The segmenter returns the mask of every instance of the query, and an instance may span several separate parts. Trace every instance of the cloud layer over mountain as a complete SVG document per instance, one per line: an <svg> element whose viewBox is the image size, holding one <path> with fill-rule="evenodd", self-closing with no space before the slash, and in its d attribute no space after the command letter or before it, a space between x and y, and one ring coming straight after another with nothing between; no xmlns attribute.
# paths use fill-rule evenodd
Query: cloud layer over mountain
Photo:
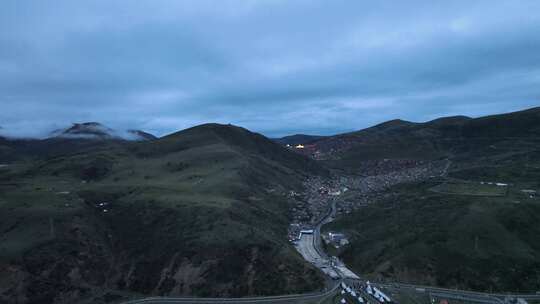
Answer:
<svg viewBox="0 0 540 304"><path fill-rule="evenodd" d="M540 1L406 1L151 1L59 1L51 2L7 0L3 2L0 18L0 121L4 133L17 136L41 136L54 129L79 121L98 121L117 129L137 128L161 135L204 122L234 123L274 137L294 133L331 134L360 128L393 118L422 121L445 115L463 114L473 116L510 111L540 105L540 13Z"/></svg>

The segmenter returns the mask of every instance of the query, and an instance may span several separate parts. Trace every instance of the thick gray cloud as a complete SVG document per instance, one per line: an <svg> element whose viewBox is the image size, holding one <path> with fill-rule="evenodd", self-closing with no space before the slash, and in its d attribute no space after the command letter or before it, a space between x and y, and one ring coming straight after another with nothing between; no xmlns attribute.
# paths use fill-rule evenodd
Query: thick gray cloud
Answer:
<svg viewBox="0 0 540 304"><path fill-rule="evenodd" d="M264 1L39 1L3 0L0 13L0 125L5 133L17 136L41 136L51 130L73 122L98 121L117 129L138 128L161 135L204 122L234 123L271 136L299 133L329 134L358 129L393 118L423 121L441 116L461 114L475 116L516 110L540 105L540 13L540 2L536 1L319 1Z"/></svg>

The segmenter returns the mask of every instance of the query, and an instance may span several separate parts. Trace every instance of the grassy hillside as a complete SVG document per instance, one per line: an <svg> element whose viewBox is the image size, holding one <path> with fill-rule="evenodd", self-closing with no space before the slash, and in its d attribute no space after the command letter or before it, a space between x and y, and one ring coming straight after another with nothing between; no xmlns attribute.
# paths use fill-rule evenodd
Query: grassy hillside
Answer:
<svg viewBox="0 0 540 304"><path fill-rule="evenodd" d="M397 159L430 160L444 158L450 160L448 176L434 178L429 181L397 186L380 195L378 200L324 228L330 230L343 230L352 237L352 243L342 254L343 259L357 271L375 279L435 285L457 288L487 291L536 291L540 289L540 225L540 199L533 191L540 192L540 107L518 112L472 119L463 116L442 118L426 123L414 123L395 120L365 130L336 137L335 141L344 143L345 149L339 150L323 162L331 167L353 173L367 160L384 158Z"/></svg>
<svg viewBox="0 0 540 304"><path fill-rule="evenodd" d="M125 145L127 143L123 140L109 139L111 140L91 139L61 138L50 138L42 140L34 139L4 139L0 138L0 158L3 162L26 161L49 158L77 153L87 153L92 150Z"/></svg>
<svg viewBox="0 0 540 304"><path fill-rule="evenodd" d="M322 277L307 264L286 241L286 231L289 220L287 192L300 189L302 179L308 174L325 174L324 170L311 160L288 151L260 135L232 126L209 124L182 131L152 142L107 144L67 155L54 155L50 158L19 162L0 170L0 300L16 303L45 303L76 302L82 299L105 302L136 294L218 296L267 295L311 291L322 287Z"/></svg>
<svg viewBox="0 0 540 304"><path fill-rule="evenodd" d="M480 157L484 153L501 153L495 150L500 146L504 148L514 148L520 151L531 146L536 146L540 138L540 108L534 108L524 111L490 116L473 119L461 116L440 118L426 123L415 123L399 120L394 120L369 128L360 131L323 138L312 143L323 155L324 162L328 167L345 171L349 173L358 173L361 163L367 160L398 159L428 160L455 157L465 154L468 158L470 153Z"/></svg>
<svg viewBox="0 0 540 304"><path fill-rule="evenodd" d="M540 150L530 152L492 155L480 162L474 159L460 163L449 173L450 177L446 180L439 179L421 183L401 185L390 190L390 196L367 206L324 227L328 230L342 230L352 237L352 245L343 252L342 258L358 272L380 280L397 281L485 291L501 291L532 292L540 290L540 197L521 190L540 190ZM508 183L508 187L492 185L486 182Z"/></svg>

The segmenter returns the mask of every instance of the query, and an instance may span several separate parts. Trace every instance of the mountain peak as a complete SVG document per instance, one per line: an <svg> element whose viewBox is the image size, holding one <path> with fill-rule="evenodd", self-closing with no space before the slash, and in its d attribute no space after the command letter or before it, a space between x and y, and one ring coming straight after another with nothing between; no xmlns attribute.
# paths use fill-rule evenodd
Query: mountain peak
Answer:
<svg viewBox="0 0 540 304"><path fill-rule="evenodd" d="M395 120L390 120L376 125L367 129L389 129L407 126L415 125L416 123L400 119L393 119Z"/></svg>
<svg viewBox="0 0 540 304"><path fill-rule="evenodd" d="M461 124L466 122L472 119L473 118L466 116L462 115L459 115L455 116L451 116L438 118L427 122L427 124L439 124L437 125L444 124Z"/></svg>
<svg viewBox="0 0 540 304"><path fill-rule="evenodd" d="M153 140L157 138L154 135L140 130L136 130L118 131L103 125L97 122L85 122L81 123L73 123L70 127L53 131L50 135L50 137L80 139L86 139L109 140L113 139L142 141L140 140Z"/></svg>
<svg viewBox="0 0 540 304"><path fill-rule="evenodd" d="M51 137L74 138L97 139L107 139L114 138L112 129L108 128L97 122L85 122L83 123L74 123L69 127L64 129L60 129L56 130L51 133Z"/></svg>

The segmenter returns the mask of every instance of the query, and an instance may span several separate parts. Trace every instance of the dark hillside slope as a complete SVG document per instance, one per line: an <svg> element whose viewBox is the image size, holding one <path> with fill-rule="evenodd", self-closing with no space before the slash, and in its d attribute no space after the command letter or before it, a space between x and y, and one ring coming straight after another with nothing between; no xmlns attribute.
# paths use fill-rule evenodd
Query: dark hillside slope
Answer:
<svg viewBox="0 0 540 304"><path fill-rule="evenodd" d="M352 173L359 167L359 163L368 160L393 159L405 159L428 160L444 158L462 157L479 150L483 150L487 147L500 144L506 147L517 146L535 145L540 137L540 107L527 110L472 119L464 116L446 117L423 123L415 123L398 120L394 120L359 131L325 138L312 143L321 154L327 165L333 168L345 170Z"/></svg>
<svg viewBox="0 0 540 304"><path fill-rule="evenodd" d="M343 158L334 160L338 166L349 160L353 167L352 154L361 157L369 143L375 146L373 158L385 152L391 157L414 157L429 160L436 156L449 159L445 172L417 182L395 186L375 195L368 205L346 215L329 225L326 229L344 231L351 237L351 245L342 252L342 258L359 273L374 279L484 291L515 292L535 292L540 290L540 174L540 108L474 119L462 118L445 118L425 123L396 127L386 140L362 143L341 154ZM419 142L417 153L409 154ZM398 149L397 141L402 141L403 147Z"/></svg>
<svg viewBox="0 0 540 304"><path fill-rule="evenodd" d="M473 118L471 118L467 116L459 115L457 116L450 116L438 118L433 120L429 121L429 124L434 125L440 125L444 126L453 125L462 125L471 120Z"/></svg>
<svg viewBox="0 0 540 304"><path fill-rule="evenodd" d="M514 138L533 137L540 137L540 107L512 113L488 116L474 119L463 125L462 134L465 137L510 137Z"/></svg>
<svg viewBox="0 0 540 304"><path fill-rule="evenodd" d="M262 136L234 126L208 124L182 131L151 142L127 143L95 149L90 152L59 156L27 165L17 165L0 173L3 186L0 196L0 229L3 241L0 247L0 281L11 283L0 285L1 301L24 303L52 303L90 299L97 301L115 297L121 292L160 295L233 296L281 294L314 291L322 286L321 276L299 256L286 240L290 204L288 194L292 190L299 191L304 176L325 173L314 161L293 153Z"/></svg>
<svg viewBox="0 0 540 304"><path fill-rule="evenodd" d="M434 181L397 186L387 192L388 197L380 200L329 225L324 229L342 231L351 237L351 245L344 250L341 257L359 273L373 280L419 284L478 291L529 293L539 291L540 284L540 198L520 191L526 189L540 190L540 169L526 168L523 163L518 162L511 165L477 173L480 180L492 180L512 183L505 195L467 194L464 189L482 189L479 182L459 183L461 193L444 194L433 190L441 187L441 182ZM474 178L473 172L455 171L454 176ZM491 186L488 191L498 191L497 186Z"/></svg>
<svg viewBox="0 0 540 304"><path fill-rule="evenodd" d="M296 145L300 144L304 145L305 144L309 144L312 142L323 139L325 136L310 135L300 134L294 134L296 135L292 135L273 139L274 141L283 145Z"/></svg>
<svg viewBox="0 0 540 304"><path fill-rule="evenodd" d="M2 162L11 161L11 159L7 159L13 154L13 150L9 144L9 140L0 136L0 159L2 159Z"/></svg>
<svg viewBox="0 0 540 304"><path fill-rule="evenodd" d="M126 144L123 140L113 139L100 140L79 138L58 138L36 139L10 139L0 140L0 158L10 162L13 161L32 160L55 157L88 151L94 149L103 149Z"/></svg>
<svg viewBox="0 0 540 304"><path fill-rule="evenodd" d="M225 144L247 155L255 157L261 157L278 162L286 167L295 169L300 171L318 174L324 174L325 170L314 162L297 154L293 153L268 139L262 135L252 132L240 127L231 125L209 124L205 124L169 135L160 139L159 144L151 147L163 147L168 150L171 147L183 147L192 144L202 145L211 144L218 142Z"/></svg>
<svg viewBox="0 0 540 304"><path fill-rule="evenodd" d="M476 137L480 136L491 137L502 137L506 136L515 137L523 137L536 136L540 135L540 107L510 113L487 116L473 119L465 116L456 116L439 118L425 123L416 123L399 120L394 120L377 125L363 130L345 134L338 136L345 136L356 137L360 139L366 139L378 135L401 135L406 136L427 134L431 134L444 137Z"/></svg>

